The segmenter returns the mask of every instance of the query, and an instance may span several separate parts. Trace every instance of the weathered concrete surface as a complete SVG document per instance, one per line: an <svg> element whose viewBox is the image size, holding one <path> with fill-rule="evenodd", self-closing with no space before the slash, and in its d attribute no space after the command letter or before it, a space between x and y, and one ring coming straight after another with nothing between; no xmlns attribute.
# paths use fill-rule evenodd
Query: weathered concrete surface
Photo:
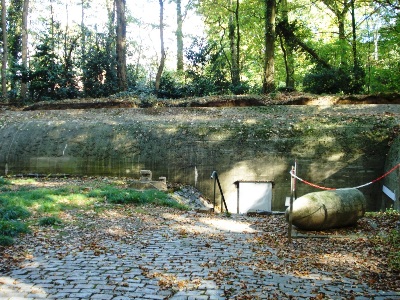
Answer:
<svg viewBox="0 0 400 300"><path fill-rule="evenodd" d="M384 194L383 195L382 203L383 205L382 209L389 208L391 207L400 210L400 167L399 167L385 177L383 181L383 185L387 187L390 191L394 193L393 199ZM393 142L390 148L385 165L385 172L387 172L400 163L400 136L398 136Z"/></svg>
<svg viewBox="0 0 400 300"><path fill-rule="evenodd" d="M310 193L298 198L293 202L292 223L297 227L304 230L320 230L343 227L356 224L357 220L364 216L366 209L366 201L364 196L358 189L344 189L340 190L326 191ZM289 207L286 211L286 219L289 220Z"/></svg>
<svg viewBox="0 0 400 300"><path fill-rule="evenodd" d="M289 171L296 158L298 163L298 175L311 182L332 187L352 187L371 181L382 174L388 149L388 143L395 127L400 124L400 105L380 105L300 106L271 105L263 107L209 108L188 108L108 109L45 111L6 111L0 113L0 168L2 176L29 173L110 176L123 176L139 178L140 169L152 170L154 179L165 176L169 182L181 182L195 186L209 198L213 198L213 181L209 179L212 171L217 170L228 205L237 201L237 192L234 182L238 180L274 180L272 209L284 211L285 197L290 195L290 178ZM368 201L368 211L381 208L382 186L373 185L362 189ZM316 191L311 187L298 183L298 195Z"/></svg>

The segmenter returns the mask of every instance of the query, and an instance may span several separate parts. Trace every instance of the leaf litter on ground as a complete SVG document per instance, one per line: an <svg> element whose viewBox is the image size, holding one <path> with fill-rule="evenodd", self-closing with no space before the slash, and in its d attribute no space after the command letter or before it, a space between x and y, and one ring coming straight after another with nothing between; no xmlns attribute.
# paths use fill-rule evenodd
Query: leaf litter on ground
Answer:
<svg viewBox="0 0 400 300"><path fill-rule="evenodd" d="M366 284L374 289L400 291L400 273L388 265L389 252L400 251L399 244L392 249L382 242L395 230L400 218L400 214L368 214L358 222L357 226L320 232L298 232L289 245L287 235L287 224L283 215L259 216L232 215L229 219L226 215L212 215L200 214L193 211L183 211L172 208L149 205L112 205L105 202L91 208L64 210L58 216L63 222L58 226L31 226L32 232L17 238L16 243L9 247L0 247L0 272L5 272L18 267L32 258L35 250L44 253L55 251L60 259L71 253L89 250L95 255L109 254L114 251L111 245L104 245L103 240L113 240L125 243L145 246L149 243L143 236L157 229L163 228L162 238L168 239L175 238L185 239L194 238L199 239L199 247L209 248L222 241L228 244L234 242L228 239L226 234L211 230L211 226L202 228L195 226L201 218L206 225L215 222L241 222L250 224L247 239L255 255L255 259L242 261L238 252L236 257L223 262L225 266L237 267L243 264L256 272L268 270L281 274L290 273L302 278L311 278L317 274L323 275L329 273L339 278L350 278L361 284ZM58 179L40 179L31 184L32 188L53 187L75 184L91 190L103 183L114 183L118 179L106 178L75 178ZM180 281L173 277L148 273L149 278L158 278L160 287L178 289L184 288L189 282ZM221 270L212 271L213 278L223 285L235 280L235 274L226 274ZM204 267L216 266L214 261L204 262ZM119 179L118 184L124 188L124 183ZM123 257L125 253L117 253L118 257ZM273 260L267 258L277 257Z"/></svg>

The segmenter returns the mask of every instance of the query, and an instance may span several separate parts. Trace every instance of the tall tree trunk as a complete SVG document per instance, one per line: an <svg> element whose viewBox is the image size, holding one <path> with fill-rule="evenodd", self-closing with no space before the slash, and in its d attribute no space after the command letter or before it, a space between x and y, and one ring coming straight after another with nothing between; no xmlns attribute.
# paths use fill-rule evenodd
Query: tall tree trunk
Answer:
<svg viewBox="0 0 400 300"><path fill-rule="evenodd" d="M85 65L86 61L86 38L85 19L85 0L81 0L81 71L83 76L85 76L84 72L83 71L84 68L82 67ZM82 81L83 85L83 89L84 91L86 90L85 85L85 80Z"/></svg>
<svg viewBox="0 0 400 300"><path fill-rule="evenodd" d="M6 23L7 25L6 18L6 5L5 0L1 0L2 14L1 12L2 26L2 38L3 46L2 67L1 71L2 83L2 95L6 100L7 96L7 80L6 76L7 70L8 50L7 32L7 28Z"/></svg>
<svg viewBox="0 0 400 300"><path fill-rule="evenodd" d="M116 0L117 25L116 30L117 40L116 44L117 66L117 75L118 81L119 91L127 91L127 82L126 59L126 15L125 17L126 0Z"/></svg>
<svg viewBox="0 0 400 300"><path fill-rule="evenodd" d="M295 88L294 73L294 62L293 47L285 40L281 42L281 46L284 53L284 57L286 73L286 88L293 89ZM281 0L282 12L282 22L284 22L287 27L289 23L288 10L288 5L287 0Z"/></svg>
<svg viewBox="0 0 400 300"><path fill-rule="evenodd" d="M155 87L156 92L158 95L160 89L161 77L164 69L165 61L166 53L165 55L164 35L164 0L159 0L160 10L159 25L160 31L160 35L161 53L160 62L156 76Z"/></svg>
<svg viewBox="0 0 400 300"><path fill-rule="evenodd" d="M352 26L352 42L353 60L353 64L355 68L358 66L357 46L356 43L357 38L356 33L356 28L355 13L355 9L354 4L355 0L351 0L351 8Z"/></svg>
<svg viewBox="0 0 400 300"><path fill-rule="evenodd" d="M229 17L229 37L231 57L231 82L234 87L240 85L240 79L239 58L238 60L239 55L238 51L240 50L238 46L240 37L235 35L239 32L235 31L238 25L239 4L239 0L236 1L235 8L232 0L229 0L229 6L231 10Z"/></svg>
<svg viewBox="0 0 400 300"><path fill-rule="evenodd" d="M177 28L176 32L177 46L177 70L178 72L182 72L184 68L183 57L183 17L182 13L181 0L176 0L176 4L177 6L176 10L177 14Z"/></svg>
<svg viewBox="0 0 400 300"><path fill-rule="evenodd" d="M27 65L28 39L28 16L29 4L29 0L24 0L23 6L22 19L22 54L21 52L22 58L22 66L24 73L26 72L28 67ZM21 84L21 100L24 102L27 96L27 82L26 84L25 76L23 76Z"/></svg>
<svg viewBox="0 0 400 300"><path fill-rule="evenodd" d="M276 0L265 0L265 52L264 73L263 92L266 93L272 92L275 88L274 73L274 54L275 48L274 44L275 40L275 29L276 7Z"/></svg>

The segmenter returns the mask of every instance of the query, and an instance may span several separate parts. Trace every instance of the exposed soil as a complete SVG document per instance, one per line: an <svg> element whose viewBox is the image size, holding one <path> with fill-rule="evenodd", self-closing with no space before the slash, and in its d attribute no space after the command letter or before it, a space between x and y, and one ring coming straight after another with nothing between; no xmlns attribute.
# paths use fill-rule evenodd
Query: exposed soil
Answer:
<svg viewBox="0 0 400 300"><path fill-rule="evenodd" d="M187 98L181 99L175 99L141 100L136 97L123 97L119 98L113 97L106 98L82 99L71 99L56 101L45 101L32 104L21 107L15 107L11 105L3 105L2 109L22 110L26 111L31 110L51 110L74 109L124 108L168 107L243 107L256 106L279 105L319 105L364 104L400 104L400 94L362 95L315 95L297 92L283 93L279 92L275 94L265 95L216 96Z"/></svg>

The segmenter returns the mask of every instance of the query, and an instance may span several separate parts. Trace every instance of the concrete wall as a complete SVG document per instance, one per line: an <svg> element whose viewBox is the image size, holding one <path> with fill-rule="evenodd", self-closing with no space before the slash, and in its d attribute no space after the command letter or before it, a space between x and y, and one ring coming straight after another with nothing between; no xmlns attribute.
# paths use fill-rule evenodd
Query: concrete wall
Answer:
<svg viewBox="0 0 400 300"><path fill-rule="evenodd" d="M44 174L54 174L124 176L138 178L140 169L150 169L153 173L153 180L165 175L169 182L181 182L195 186L212 200L213 194L213 182L210 178L212 171L217 170L230 211L236 206L237 192L234 182L238 180L274 180L272 210L284 210L285 198L290 195L290 170L296 158L298 165L298 176L317 184L334 187L352 187L371 181L383 172L391 129L398 123L398 119L373 110L371 106L336 106L336 107L286 106L231 108L182 108L83 110L32 112L8 112L0 114L0 168L2 174L9 175L33 173ZM379 209L381 205L381 187L374 185L361 189L367 199L369 211ZM299 182L297 196L317 190ZM399 110L394 104L392 110Z"/></svg>
<svg viewBox="0 0 400 300"><path fill-rule="evenodd" d="M396 169L383 179L383 185L387 187L389 191L394 193L394 200L390 197L383 193L382 198L382 209L390 208L394 208L400 211L400 167L396 168ZM387 172L400 163L400 136L398 136L391 145L387 158L385 165L385 172Z"/></svg>

